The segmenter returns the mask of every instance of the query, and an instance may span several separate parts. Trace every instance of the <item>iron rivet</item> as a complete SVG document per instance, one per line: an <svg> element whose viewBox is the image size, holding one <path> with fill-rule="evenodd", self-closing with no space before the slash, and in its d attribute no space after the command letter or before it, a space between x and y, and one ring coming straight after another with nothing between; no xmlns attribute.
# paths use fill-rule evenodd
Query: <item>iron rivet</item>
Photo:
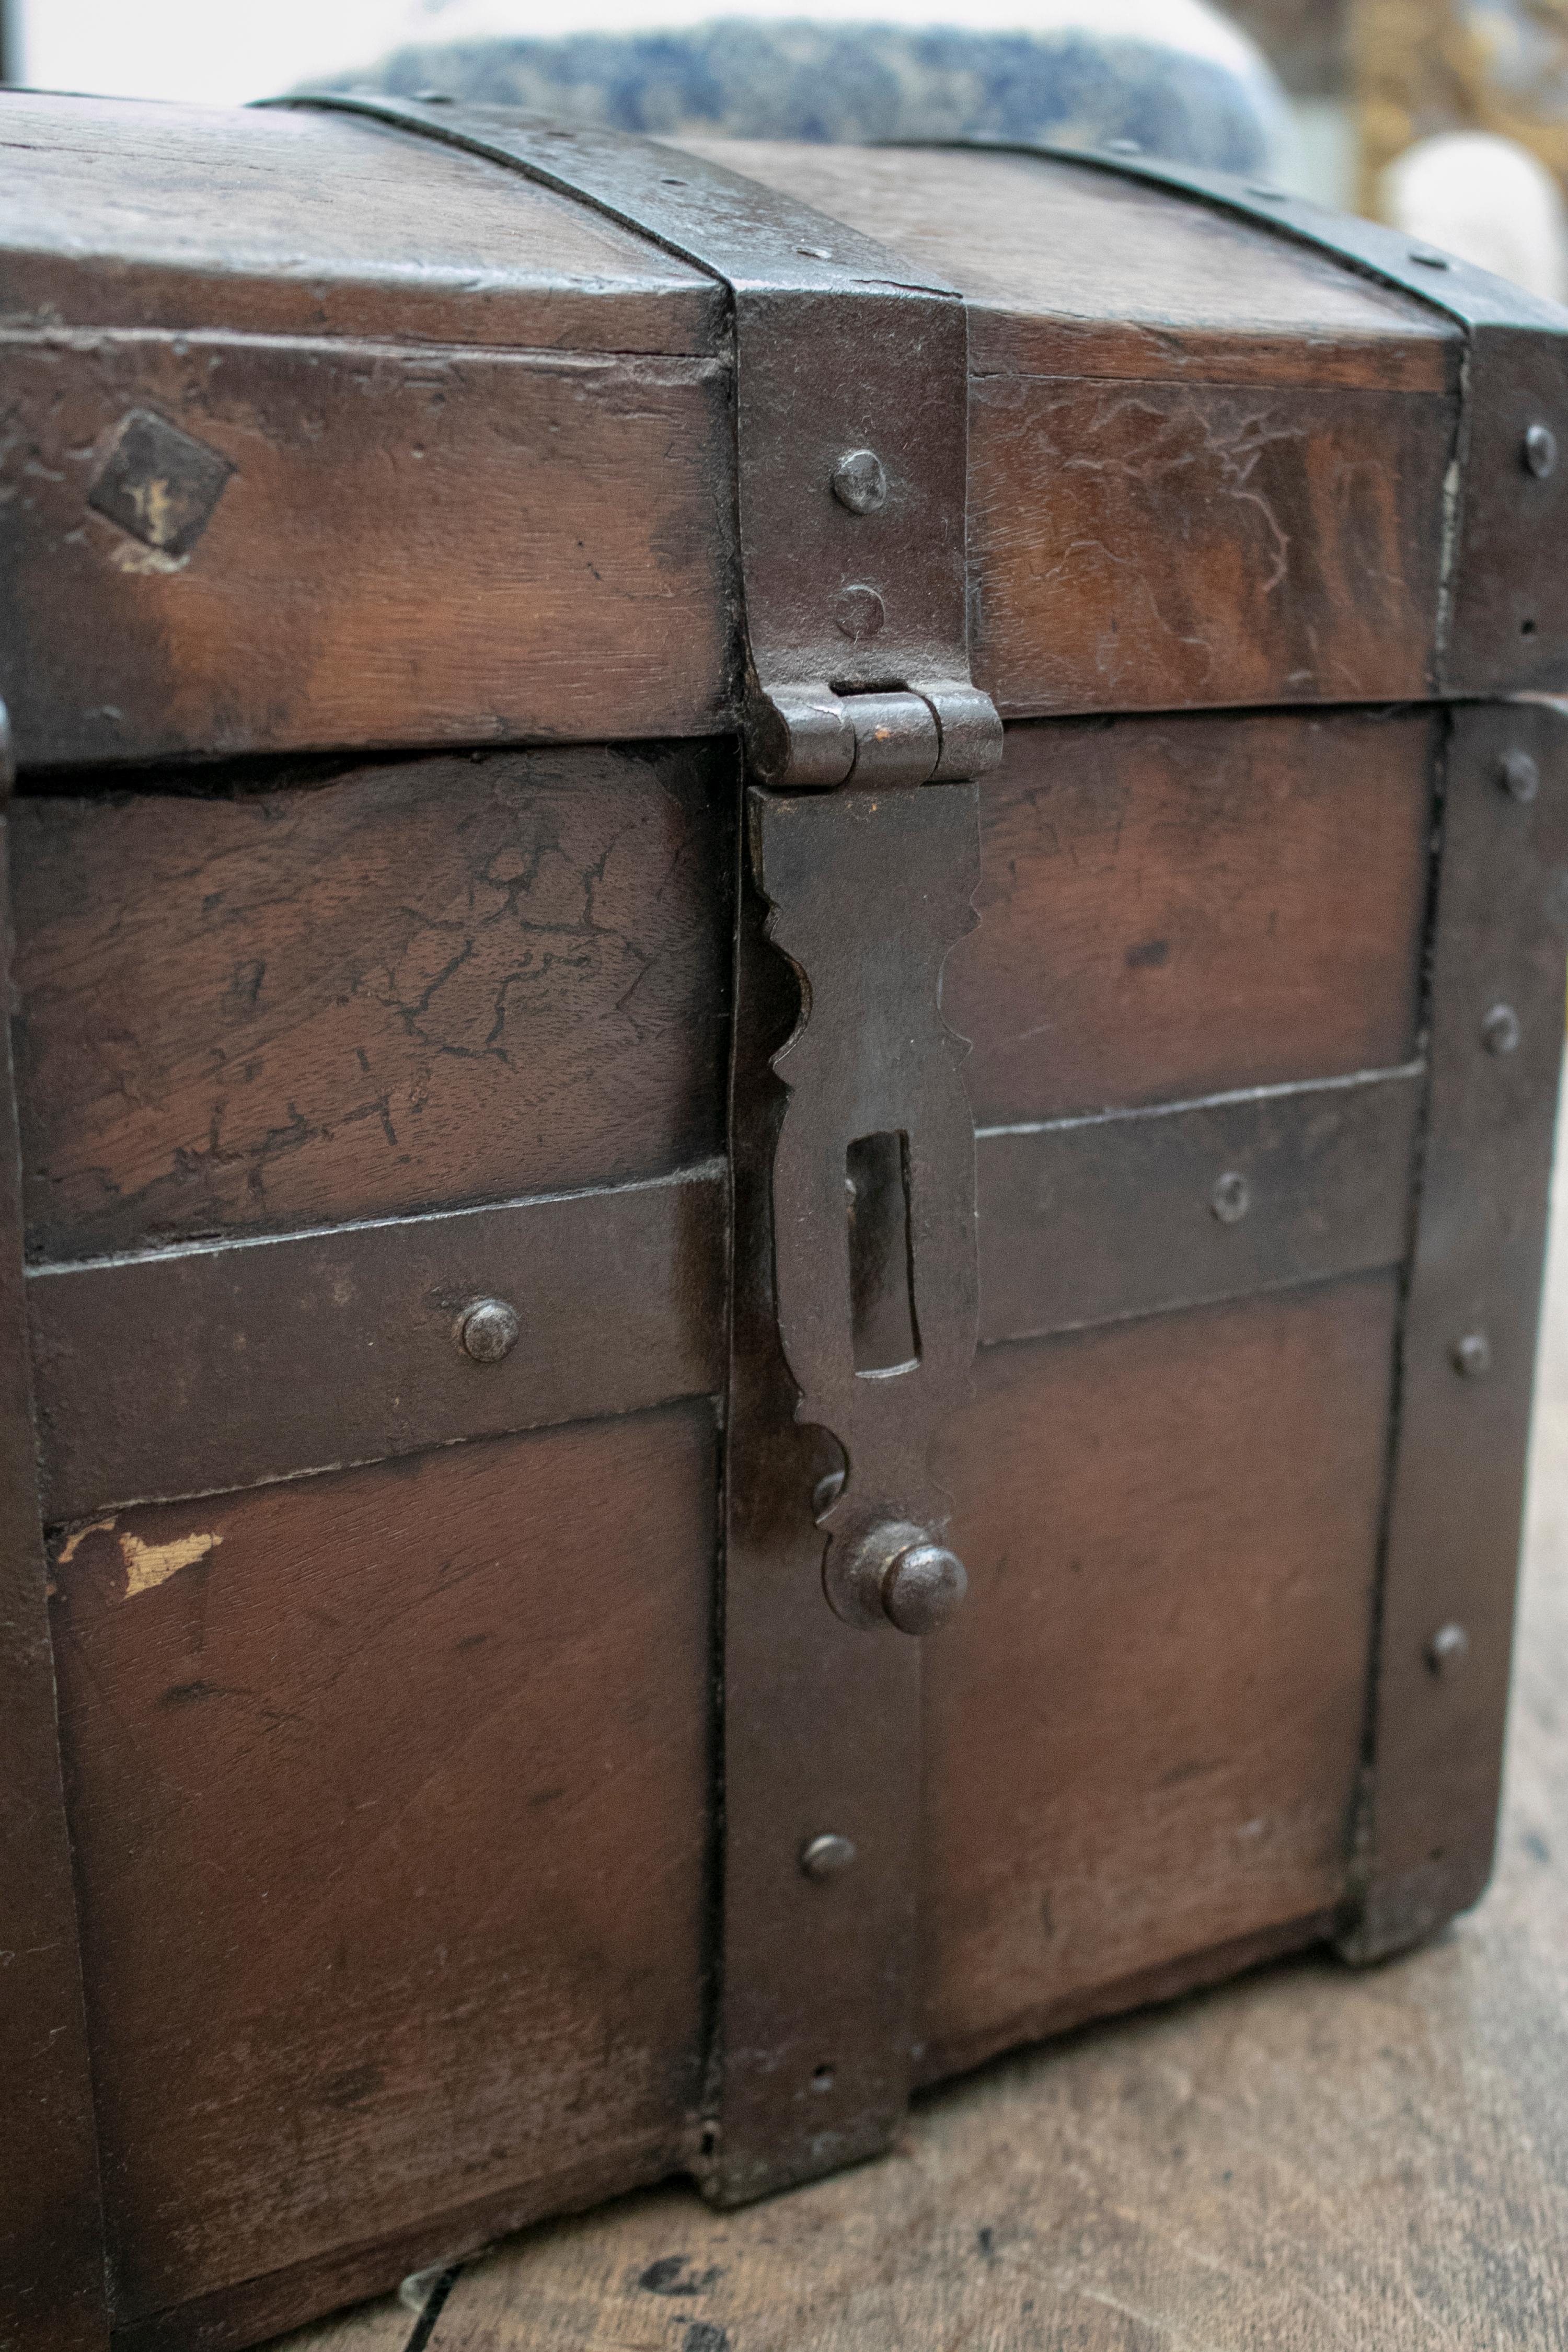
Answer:
<svg viewBox="0 0 1568 2352"><path fill-rule="evenodd" d="M851 513L861 516L880 510L887 499L888 487L885 467L873 450L860 447L841 457L833 473L831 486L836 499Z"/></svg>
<svg viewBox="0 0 1568 2352"><path fill-rule="evenodd" d="M1520 803L1529 803L1537 797L1541 777L1537 763L1528 752L1517 748L1505 752L1499 764L1499 780L1503 789Z"/></svg>
<svg viewBox="0 0 1568 2352"><path fill-rule="evenodd" d="M813 1838L803 1848L799 1858L801 1870L809 1879L820 1883L837 1875L849 1867L857 1858L857 1848L850 1839L837 1833L823 1833Z"/></svg>
<svg viewBox="0 0 1568 2352"><path fill-rule="evenodd" d="M415 93L416 102L438 105L449 105L455 102L452 93L432 89L426 89Z"/></svg>
<svg viewBox="0 0 1568 2352"><path fill-rule="evenodd" d="M836 2080L836 2068L829 2064L821 2064L815 2069L810 2078L810 2086L814 2092L824 2094L833 2091Z"/></svg>
<svg viewBox="0 0 1568 2352"><path fill-rule="evenodd" d="M886 612L883 598L874 587L865 583L851 583L844 588L837 600L835 620L839 631L853 643L878 636L885 625Z"/></svg>
<svg viewBox="0 0 1568 2352"><path fill-rule="evenodd" d="M945 1627L958 1609L967 1591L967 1574L960 1559L943 1545L927 1542L910 1546L897 1556L883 1577L881 1587L882 1606L887 1618L900 1632L922 1637Z"/></svg>
<svg viewBox="0 0 1568 2352"><path fill-rule="evenodd" d="M1529 427L1524 436L1522 446L1523 462L1528 471L1536 478L1544 480L1552 475L1557 463L1558 446L1555 434L1545 425L1535 423Z"/></svg>
<svg viewBox="0 0 1568 2352"><path fill-rule="evenodd" d="M1215 1184L1210 1196L1211 1212L1218 1221L1227 1225L1238 1223L1247 1213L1250 1203L1250 1190L1247 1178L1238 1172L1231 1171L1221 1175Z"/></svg>
<svg viewBox="0 0 1568 2352"><path fill-rule="evenodd" d="M496 1298L484 1298L474 1303L462 1314L458 1337L464 1351L476 1362L488 1364L499 1362L508 1355L520 1335L520 1323L516 1312L506 1301Z"/></svg>
<svg viewBox="0 0 1568 2352"><path fill-rule="evenodd" d="M1288 191L1268 186L1254 184L1247 187L1247 194L1257 199L1271 202L1282 202L1288 200Z"/></svg>
<svg viewBox="0 0 1568 2352"><path fill-rule="evenodd" d="M1500 1003L1492 1006L1484 1018L1481 1032L1483 1042L1488 1051L1496 1055L1506 1055L1515 1051L1521 1042L1521 1031L1518 1015L1511 1006Z"/></svg>
<svg viewBox="0 0 1568 2352"><path fill-rule="evenodd" d="M1411 249L1409 257L1412 262L1436 269L1446 270L1452 267L1449 258L1443 254L1423 249Z"/></svg>
<svg viewBox="0 0 1568 2352"><path fill-rule="evenodd" d="M1439 1678L1445 1677L1463 1662L1470 1646L1467 1631L1456 1622L1449 1622L1439 1628L1431 1638L1426 1648L1426 1661L1432 1673Z"/></svg>
<svg viewBox="0 0 1568 2352"><path fill-rule="evenodd" d="M1456 1370L1468 1378L1483 1378L1491 1368L1491 1352L1489 1339L1482 1332L1472 1332L1462 1337L1454 1346L1452 1355Z"/></svg>

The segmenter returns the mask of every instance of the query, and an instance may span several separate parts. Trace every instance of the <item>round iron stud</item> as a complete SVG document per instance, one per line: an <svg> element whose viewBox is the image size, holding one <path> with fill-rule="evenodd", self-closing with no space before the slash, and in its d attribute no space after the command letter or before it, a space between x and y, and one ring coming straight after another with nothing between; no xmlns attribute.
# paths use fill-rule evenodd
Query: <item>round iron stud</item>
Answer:
<svg viewBox="0 0 1568 2352"><path fill-rule="evenodd" d="M1510 1005L1500 1003L1492 1006L1482 1022L1481 1034L1486 1049L1494 1055L1502 1056L1513 1053L1521 1043L1521 1031L1518 1014Z"/></svg>
<svg viewBox="0 0 1568 2352"><path fill-rule="evenodd" d="M857 1848L850 1839L837 1833L822 1833L811 1839L802 1849L799 1859L801 1870L807 1878L818 1883L826 1882L838 1875L851 1866L857 1858Z"/></svg>
<svg viewBox="0 0 1568 2352"><path fill-rule="evenodd" d="M1526 430L1522 445L1522 457L1525 467L1536 479L1545 480L1554 472L1558 457L1558 443L1554 432L1543 423L1534 423Z"/></svg>
<svg viewBox="0 0 1568 2352"><path fill-rule="evenodd" d="M483 1298L472 1304L463 1312L458 1335L464 1352L478 1364L498 1363L509 1354L520 1334L520 1322L514 1308L500 1298Z"/></svg>
<svg viewBox="0 0 1568 2352"><path fill-rule="evenodd" d="M1505 753L1499 763L1499 782L1514 801L1526 804L1535 800L1539 792L1540 775L1537 762L1529 753L1517 747Z"/></svg>
<svg viewBox="0 0 1568 2352"><path fill-rule="evenodd" d="M841 456L833 473L831 486L836 500L853 515L863 516L881 510L887 500L888 484L884 465L874 451L862 447Z"/></svg>
<svg viewBox="0 0 1568 2352"><path fill-rule="evenodd" d="M950 1622L967 1591L967 1575L960 1559L924 1528L903 1520L878 1522L844 1546L830 1547L825 1571L829 1602L846 1621L868 1629L886 1622L910 1635L922 1636L937 1632Z"/></svg>
<svg viewBox="0 0 1568 2352"><path fill-rule="evenodd" d="M1227 1225L1237 1223L1246 1216L1250 1205L1250 1187L1245 1176L1235 1171L1221 1175L1213 1187L1210 1197L1211 1213L1219 1222Z"/></svg>
<svg viewBox="0 0 1568 2352"><path fill-rule="evenodd" d="M1491 1352L1489 1339L1483 1332L1473 1332L1464 1336L1456 1342L1452 1351L1452 1360L1456 1370L1466 1378L1476 1379L1484 1377L1491 1369Z"/></svg>
<svg viewBox="0 0 1568 2352"><path fill-rule="evenodd" d="M1437 1629L1427 1643L1426 1656L1429 1669L1438 1679L1447 1679L1462 1664L1468 1654L1470 1640L1465 1628L1456 1622L1448 1622Z"/></svg>
<svg viewBox="0 0 1568 2352"><path fill-rule="evenodd" d="M900 1631L920 1638L941 1630L951 1621L967 1592L967 1575L962 1562L951 1550L936 1543L920 1543L900 1553L884 1574L881 1583L882 1606L889 1621Z"/></svg>

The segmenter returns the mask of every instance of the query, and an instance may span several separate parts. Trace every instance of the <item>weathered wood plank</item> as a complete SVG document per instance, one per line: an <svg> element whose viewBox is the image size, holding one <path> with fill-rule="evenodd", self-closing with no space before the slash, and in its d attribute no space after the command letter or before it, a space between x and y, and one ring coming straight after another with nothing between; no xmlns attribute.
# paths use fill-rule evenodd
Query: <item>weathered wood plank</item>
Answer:
<svg viewBox="0 0 1568 2352"><path fill-rule="evenodd" d="M700 2071L709 1772L709 1636L716 1526L714 1415L705 1402L616 1422L449 1448L399 1465L274 1486L239 1498L129 1512L65 1545L57 1559L55 1621L119 2325L292 2270L293 2310L247 2289L274 2330L320 2307L321 2272L342 2278L356 2249L401 2239L360 2292L476 2241L453 2216L484 2204L476 2232L663 2174L682 2161Z"/></svg>
<svg viewBox="0 0 1568 2352"><path fill-rule="evenodd" d="M970 1571L969 1602L925 1657L926 1824L921 1893L927 1967L921 2073L931 2081L1104 2005L1120 1979L1333 1910L1346 1888L1384 1478L1397 1282L1380 1275L981 1353L973 1403L938 1445L936 1465L955 1498L952 1540Z"/></svg>
<svg viewBox="0 0 1568 2352"><path fill-rule="evenodd" d="M33 1255L72 1257L232 1231L283 1228L651 1176L712 1154L722 1139L732 777L727 752L698 749L633 757L603 751L440 759L362 770L320 790L29 799L17 803L17 911L24 1144Z"/></svg>
<svg viewBox="0 0 1568 2352"><path fill-rule="evenodd" d="M302 749L698 735L721 725L732 651L724 580L732 452L725 364L703 358L497 351L364 340L238 337L203 325L182 336L95 329L0 338L8 412L0 544L11 589L0 611L0 656L24 767ZM89 503L132 415L159 417L229 470L197 538L163 542L155 507L168 467L144 467L135 486L150 519L135 530Z"/></svg>
<svg viewBox="0 0 1568 2352"><path fill-rule="evenodd" d="M1428 712L1298 714L1050 723L1009 729L1002 769L982 787L983 869L979 928L952 951L943 981L946 1017L974 1046L964 1071L979 1124L1001 1125L1399 1066L1415 1052L1437 719Z"/></svg>
<svg viewBox="0 0 1568 2352"><path fill-rule="evenodd" d="M713 354L722 344L725 302L714 281L588 208L444 146L400 138L370 122L336 115L223 109L6 89L3 104L11 132L0 149L0 257L8 324L16 327L239 331L588 352Z"/></svg>

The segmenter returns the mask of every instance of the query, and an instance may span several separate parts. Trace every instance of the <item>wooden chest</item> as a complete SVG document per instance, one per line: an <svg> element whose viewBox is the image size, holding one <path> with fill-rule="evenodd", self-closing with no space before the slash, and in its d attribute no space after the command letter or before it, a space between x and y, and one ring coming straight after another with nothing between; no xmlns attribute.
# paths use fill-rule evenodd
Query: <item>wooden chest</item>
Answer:
<svg viewBox="0 0 1568 2352"><path fill-rule="evenodd" d="M1476 1898L1492 1843L1568 921L1568 648L1566 319L1459 265L1289 199L1109 156L659 147L437 102L351 100L236 114L5 98L2 688L15 729L4 1306L1 2341L21 2352L243 2345L529 2221L685 2169L732 2203L886 2147L910 2092L1012 2044L1321 1939L1375 1960Z"/></svg>

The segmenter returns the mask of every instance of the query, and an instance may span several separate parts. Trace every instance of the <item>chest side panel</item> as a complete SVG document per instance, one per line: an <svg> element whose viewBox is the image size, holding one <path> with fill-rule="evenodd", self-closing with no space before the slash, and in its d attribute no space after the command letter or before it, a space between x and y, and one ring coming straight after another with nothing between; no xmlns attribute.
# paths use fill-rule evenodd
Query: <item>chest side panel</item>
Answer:
<svg viewBox="0 0 1568 2352"><path fill-rule="evenodd" d="M668 2172L681 2161L699 2084L708 1764L707 1656L715 1528L713 1414L698 1402L626 1420L451 1447L410 1461L113 1517L58 1548L55 1629L120 2324L356 2245L413 2238L411 2268L477 2236Z"/></svg>

